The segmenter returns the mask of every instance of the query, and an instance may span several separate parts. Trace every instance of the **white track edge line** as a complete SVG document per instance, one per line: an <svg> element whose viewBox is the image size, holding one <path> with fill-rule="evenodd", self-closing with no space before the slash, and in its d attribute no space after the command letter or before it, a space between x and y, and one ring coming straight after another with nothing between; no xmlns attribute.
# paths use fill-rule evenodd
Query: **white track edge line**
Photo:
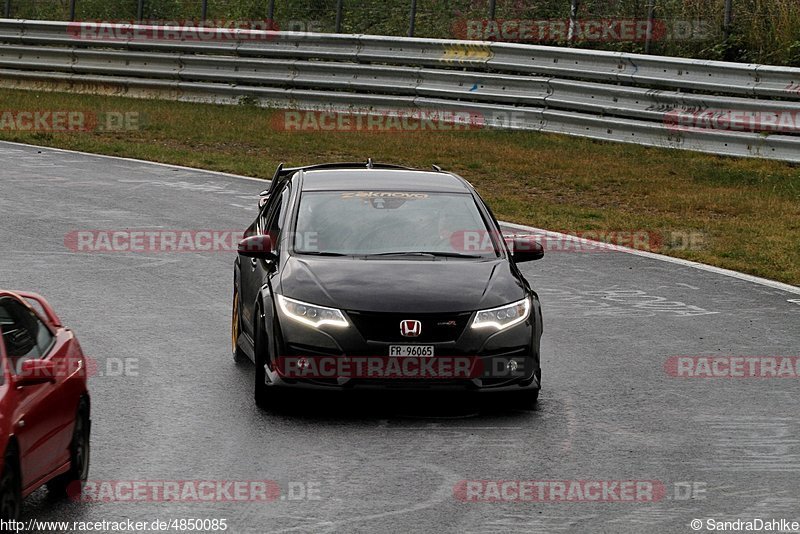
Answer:
<svg viewBox="0 0 800 534"><path fill-rule="evenodd" d="M616 251L647 258L676 264L718 274L800 295L800 287L735 271L688 260L625 247L582 238L558 232L512 223L501 222L501 225L514 229L543 234L547 236L581 243L596 248L606 248Z"/></svg>
<svg viewBox="0 0 800 534"><path fill-rule="evenodd" d="M513 223L501 222L502 225L515 229L538 233L553 237L575 241L597 248L612 248L616 251L656 260L680 265L721 275L791 293L800 295L800 287L739 272L692 261L621 246L613 245L566 234ZM240 179L263 182L270 180L223 172L125 157L99 154L9 141L0 141L0 143L54 151L58 152L79 154L87 156L112 159L205 173Z"/></svg>
<svg viewBox="0 0 800 534"><path fill-rule="evenodd" d="M234 174L221 171L216 171L205 169L158 162L126 157L92 153L88 152L44 146L30 144L10 141L0 140L0 143L15 145L57 152L77 154L94 157L118 160L158 166L211 174L262 182L268 182L271 180Z"/></svg>

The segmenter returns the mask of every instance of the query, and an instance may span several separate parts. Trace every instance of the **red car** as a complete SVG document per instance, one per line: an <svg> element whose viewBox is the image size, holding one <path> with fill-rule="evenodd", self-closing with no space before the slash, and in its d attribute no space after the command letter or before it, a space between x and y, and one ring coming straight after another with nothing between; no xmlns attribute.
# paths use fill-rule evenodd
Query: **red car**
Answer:
<svg viewBox="0 0 800 534"><path fill-rule="evenodd" d="M3 452L0 480L0 519L15 519L19 516L22 499L46 483L51 492L63 495L85 482L88 474L90 441L90 399L87 387L86 361L78 341L72 331L64 326L49 304L38 294L0 290L0 446Z"/></svg>

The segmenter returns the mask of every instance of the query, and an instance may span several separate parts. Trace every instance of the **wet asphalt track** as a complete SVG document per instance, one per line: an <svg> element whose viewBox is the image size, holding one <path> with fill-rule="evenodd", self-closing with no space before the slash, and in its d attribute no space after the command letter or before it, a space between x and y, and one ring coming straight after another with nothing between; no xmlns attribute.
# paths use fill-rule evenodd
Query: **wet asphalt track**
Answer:
<svg viewBox="0 0 800 534"><path fill-rule="evenodd" d="M25 518L83 520L227 518L230 532L688 532L691 519L800 518L800 381L796 379L689 379L669 377L663 365L671 355L800 355L800 300L800 295L687 267L621 253L553 253L523 269L541 296L545 320L543 344L544 389L536 412L517 412L503 402L461 397L312 397L301 411L276 415L259 411L252 402L252 365L235 366L228 354L232 253L75 253L65 246L65 234L79 229L242 229L253 217L261 183L223 175L0 143L0 288L36 290L47 296L105 375L91 378L93 402L92 480L274 480L283 487L283 498L267 503L53 503L42 489L26 500ZM653 480L663 484L668 494L658 502L463 503L454 497L453 486L462 480ZM289 500L289 483L318 484L319 500ZM698 482L705 491L690 499L674 498L682 482ZM135 362L127 376L116 376L116 362Z"/></svg>

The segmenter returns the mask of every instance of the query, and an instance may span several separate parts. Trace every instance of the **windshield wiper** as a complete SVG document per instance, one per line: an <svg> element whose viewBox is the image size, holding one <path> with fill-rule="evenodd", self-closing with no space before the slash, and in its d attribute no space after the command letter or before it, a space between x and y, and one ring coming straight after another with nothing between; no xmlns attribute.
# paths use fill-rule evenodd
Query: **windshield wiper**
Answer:
<svg viewBox="0 0 800 534"><path fill-rule="evenodd" d="M338 257L349 256L349 254L339 253L340 252L317 251L294 251L297 253L303 255L327 256L332 257Z"/></svg>
<svg viewBox="0 0 800 534"><path fill-rule="evenodd" d="M467 258L482 258L485 256L478 255L466 254L454 252L439 252L417 251L399 251L395 252L387 252L383 253L367 254L366 257L393 256L415 256L438 257Z"/></svg>

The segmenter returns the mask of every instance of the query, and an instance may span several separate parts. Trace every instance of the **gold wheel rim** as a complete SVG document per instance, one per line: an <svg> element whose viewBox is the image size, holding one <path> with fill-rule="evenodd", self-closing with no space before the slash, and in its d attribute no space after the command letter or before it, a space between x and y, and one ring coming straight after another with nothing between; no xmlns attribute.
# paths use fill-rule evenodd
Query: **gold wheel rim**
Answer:
<svg viewBox="0 0 800 534"><path fill-rule="evenodd" d="M238 336L238 294L236 292L234 295L233 304L232 321L231 332L232 350L234 354L237 348Z"/></svg>

